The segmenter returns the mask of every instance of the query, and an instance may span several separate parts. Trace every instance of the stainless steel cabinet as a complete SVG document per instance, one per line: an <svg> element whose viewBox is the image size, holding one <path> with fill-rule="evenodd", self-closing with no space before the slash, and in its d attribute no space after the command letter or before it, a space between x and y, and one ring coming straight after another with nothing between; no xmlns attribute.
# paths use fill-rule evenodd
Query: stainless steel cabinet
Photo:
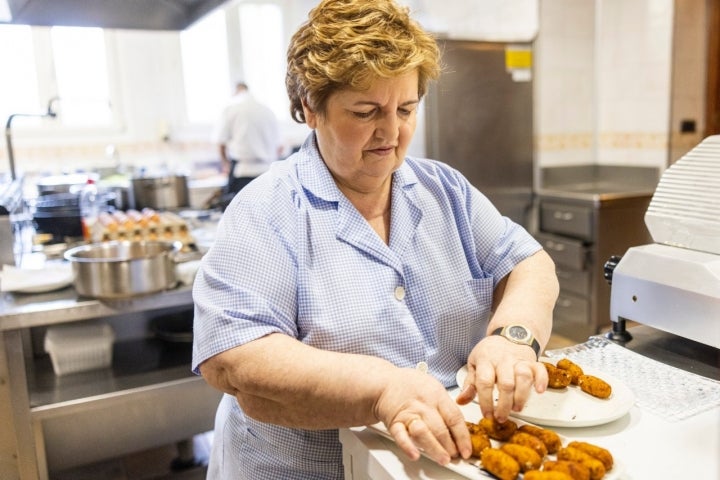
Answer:
<svg viewBox="0 0 720 480"><path fill-rule="evenodd" d="M610 326L609 308L610 288L603 276L604 264L613 255L623 255L629 247L653 242L644 224L644 215L658 179L658 169L638 167L616 167L584 166L580 167L556 167L541 170L541 187L538 192L536 209L537 219L534 235L554 260L560 286L560 293L554 312L554 332L580 342Z"/></svg>
<svg viewBox="0 0 720 480"><path fill-rule="evenodd" d="M0 298L0 420L4 421L0 433L0 478L47 479L49 472L119 456L132 452L184 440L213 428L214 413L221 394L190 372L189 348L182 352L170 345L167 350L148 339L139 338L115 342L112 368L78 373L66 376L55 376L47 356L37 355L36 335L48 326L100 318L117 322L118 327L127 328L149 316L192 306L191 290L188 286L173 291L125 300L106 302L78 298L72 287L48 294L22 295L3 294Z"/></svg>

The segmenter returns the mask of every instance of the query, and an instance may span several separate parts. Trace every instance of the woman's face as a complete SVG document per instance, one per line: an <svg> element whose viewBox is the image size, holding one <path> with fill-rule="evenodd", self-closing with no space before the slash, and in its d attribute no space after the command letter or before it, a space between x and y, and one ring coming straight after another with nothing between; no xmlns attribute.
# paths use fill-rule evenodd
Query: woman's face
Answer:
<svg viewBox="0 0 720 480"><path fill-rule="evenodd" d="M311 111L304 105L304 111L308 127L315 129L321 155L342 191L347 188L360 193L370 193L380 188L389 186L392 173L401 165L415 129L418 104L418 73L414 72L390 79L378 78L368 91L342 90L335 92L328 97L325 114L320 115Z"/></svg>

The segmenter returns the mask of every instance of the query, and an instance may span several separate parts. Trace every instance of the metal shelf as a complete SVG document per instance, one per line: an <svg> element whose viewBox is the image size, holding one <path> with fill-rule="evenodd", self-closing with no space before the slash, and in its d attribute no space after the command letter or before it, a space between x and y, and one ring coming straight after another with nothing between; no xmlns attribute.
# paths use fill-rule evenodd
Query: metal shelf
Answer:
<svg viewBox="0 0 720 480"><path fill-rule="evenodd" d="M195 434L212 429L215 409L222 394L190 371L191 344L169 344L153 337L123 337L114 342L112 367L62 376L55 376L49 357L38 353L42 350L33 344L34 333L42 333L45 326L102 318L112 322L143 321L150 312L170 312L192 306L192 286L184 286L158 293L118 300L100 300L80 297L71 286L53 292L30 294L0 293L0 375L8 380L0 383L0 397L10 399L9 404L0 402L0 417L10 420L12 428L0 429L0 457L12 452L24 460L14 466L22 480L46 480L52 472L159 445L184 440Z"/></svg>
<svg viewBox="0 0 720 480"><path fill-rule="evenodd" d="M13 330L89 319L106 317L128 313L163 309L192 304L192 286L182 286L175 289L153 294L115 300L102 300L80 297L72 286L57 291L37 294L17 294L5 293L0 296L0 331Z"/></svg>
<svg viewBox="0 0 720 480"><path fill-rule="evenodd" d="M42 356L27 363L27 379L31 411L35 414L42 412L42 416L47 416L51 411L73 409L80 405L118 398L128 393L135 393L155 388L165 383L197 379L203 381L190 371L191 351L191 344L173 344L155 339L150 338L114 343L113 348L113 362L111 367L56 377L48 356Z"/></svg>

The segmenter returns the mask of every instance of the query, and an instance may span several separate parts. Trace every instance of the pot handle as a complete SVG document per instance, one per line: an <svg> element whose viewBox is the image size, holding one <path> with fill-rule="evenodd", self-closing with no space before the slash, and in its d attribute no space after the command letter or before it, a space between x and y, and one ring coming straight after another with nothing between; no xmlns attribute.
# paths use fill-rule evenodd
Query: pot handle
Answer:
<svg viewBox="0 0 720 480"><path fill-rule="evenodd" d="M188 244L189 250L187 251L182 251L182 248L177 248L170 254L170 258L175 264L184 263L196 260L200 260L204 254L198 250L194 244Z"/></svg>

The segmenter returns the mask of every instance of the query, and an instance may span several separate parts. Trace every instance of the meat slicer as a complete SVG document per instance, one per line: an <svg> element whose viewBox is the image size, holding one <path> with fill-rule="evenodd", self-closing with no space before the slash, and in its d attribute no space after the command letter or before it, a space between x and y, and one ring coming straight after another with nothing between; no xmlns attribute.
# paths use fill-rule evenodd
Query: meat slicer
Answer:
<svg viewBox="0 0 720 480"><path fill-rule="evenodd" d="M644 221L655 243L630 248L622 257L615 257L606 262L606 276L611 284L610 315L613 322L613 332L608 334L623 337L625 321L634 321L720 349L720 134L705 139L663 173L646 212Z"/></svg>

